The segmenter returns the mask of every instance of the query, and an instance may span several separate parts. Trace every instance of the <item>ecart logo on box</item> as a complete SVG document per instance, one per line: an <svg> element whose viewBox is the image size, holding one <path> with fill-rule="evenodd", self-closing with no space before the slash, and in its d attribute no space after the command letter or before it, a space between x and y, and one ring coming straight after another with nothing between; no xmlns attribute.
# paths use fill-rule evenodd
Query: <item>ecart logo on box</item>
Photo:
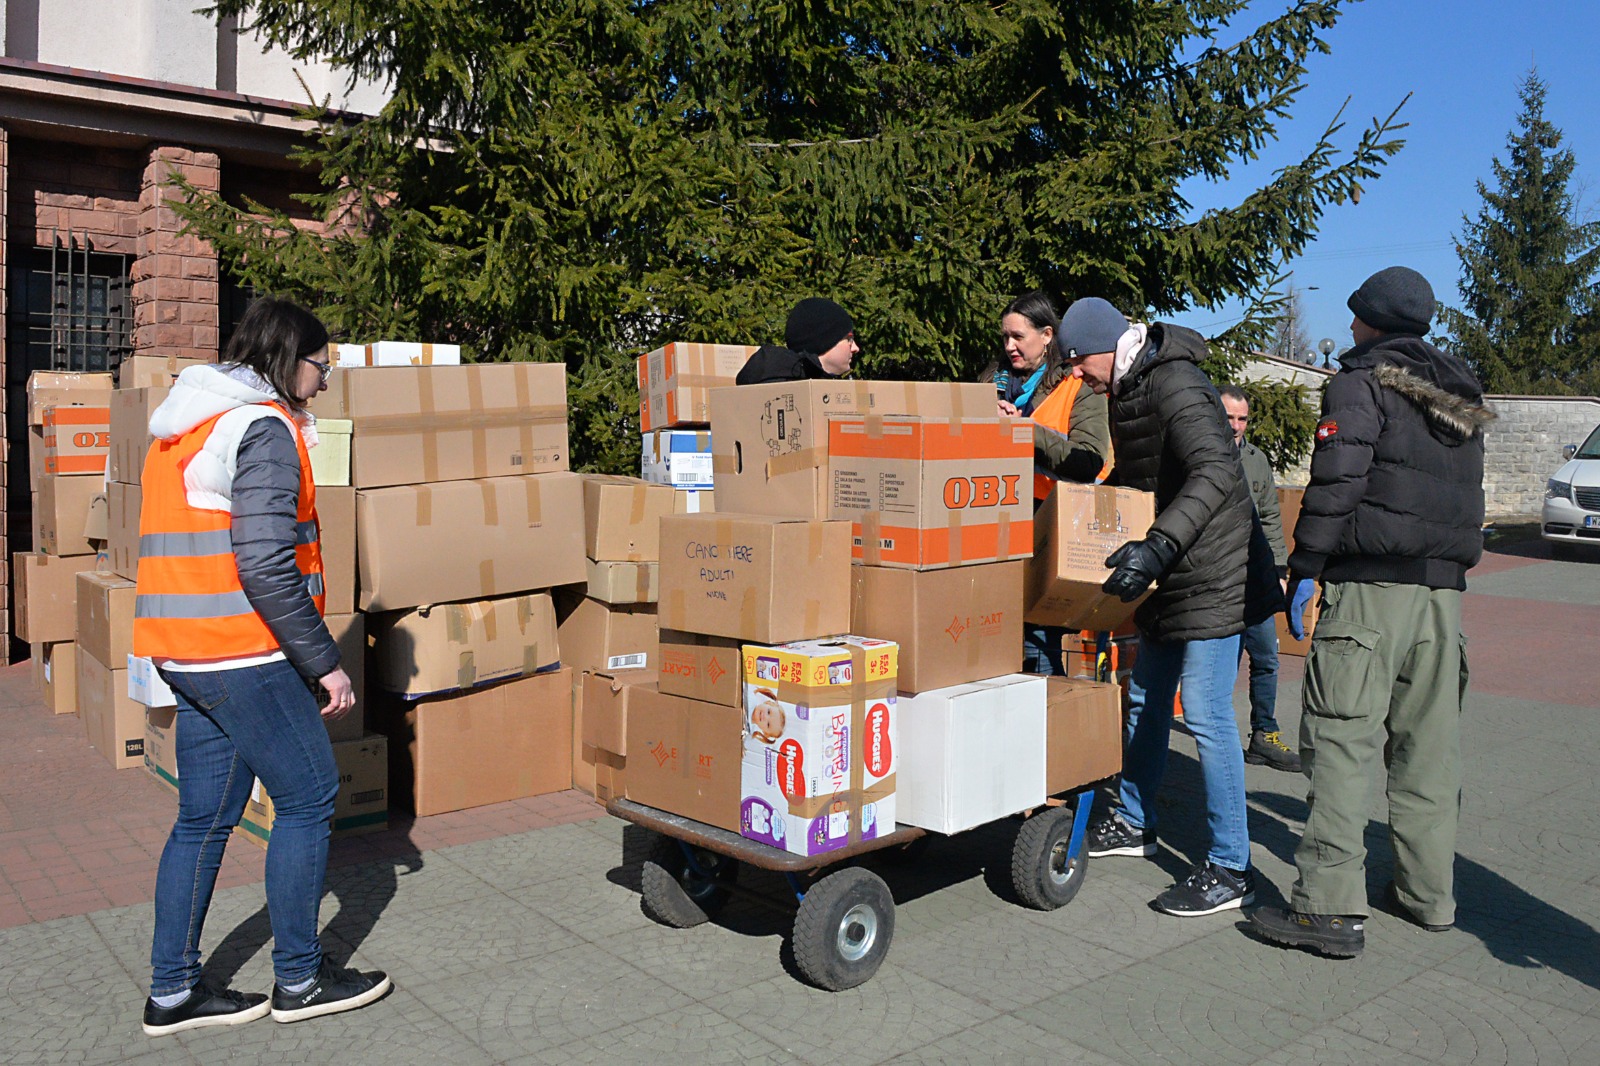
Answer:
<svg viewBox="0 0 1600 1066"><path fill-rule="evenodd" d="M967 622L959 615L953 617L952 621L945 631L952 639L953 643L959 643L962 636L968 627Z"/></svg>
<svg viewBox="0 0 1600 1066"><path fill-rule="evenodd" d="M1016 505L1020 502L1017 489L1020 475L986 476L949 478L944 484L943 501L947 509L957 509Z"/></svg>

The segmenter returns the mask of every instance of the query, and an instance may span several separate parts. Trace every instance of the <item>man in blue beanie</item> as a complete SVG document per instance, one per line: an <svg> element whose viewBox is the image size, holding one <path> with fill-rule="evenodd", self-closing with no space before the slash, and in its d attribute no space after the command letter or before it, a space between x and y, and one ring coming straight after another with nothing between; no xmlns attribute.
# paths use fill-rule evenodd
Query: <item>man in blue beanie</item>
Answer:
<svg viewBox="0 0 1600 1066"><path fill-rule="evenodd" d="M1205 340L1195 331L1170 324L1130 324L1107 300L1092 298L1076 301L1064 315L1058 340L1075 374L1108 397L1115 464L1111 482L1155 494L1156 520L1145 538L1123 545L1105 561L1114 570L1102 587L1129 603L1156 586L1134 615L1141 642L1131 677L1123 772L1114 809L1088 830L1090 856L1156 854L1156 795L1164 776L1176 691L1182 682L1185 722L1196 743L1211 839L1207 854L1186 877L1153 901L1157 909L1180 918L1210 914L1252 903L1255 881L1246 818L1243 750L1231 698L1245 625L1272 616L1281 604L1281 593L1219 395L1198 364L1208 354Z"/></svg>
<svg viewBox="0 0 1600 1066"><path fill-rule="evenodd" d="M818 297L811 297L799 301L787 316L784 346L766 345L753 354L736 377L736 385L760 384L817 378L837 378L849 371L853 355L860 351L855 339L853 321L846 311L834 301Z"/></svg>
<svg viewBox="0 0 1600 1066"><path fill-rule="evenodd" d="M1289 627L1297 638L1314 577L1323 581L1322 608L1305 666L1300 747L1311 788L1289 909L1263 908L1251 914L1249 929L1269 941L1340 958L1361 953L1368 907L1365 871L1370 769L1381 759L1387 772L1394 878L1383 894L1386 910L1429 931L1446 931L1454 922L1453 868L1461 786L1459 723L1467 676L1461 629L1461 593L1482 552L1484 428L1496 416L1483 405L1481 386L1464 362L1424 341L1436 303L1426 278L1405 267L1390 267L1369 277L1348 299L1354 343L1325 389L1307 486L1289 560Z"/></svg>

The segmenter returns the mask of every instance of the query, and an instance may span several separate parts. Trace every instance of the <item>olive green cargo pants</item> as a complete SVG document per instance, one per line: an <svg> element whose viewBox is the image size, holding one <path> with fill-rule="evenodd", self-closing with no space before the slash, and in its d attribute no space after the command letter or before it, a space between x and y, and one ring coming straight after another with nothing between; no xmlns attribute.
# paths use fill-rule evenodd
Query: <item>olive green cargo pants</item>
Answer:
<svg viewBox="0 0 1600 1066"><path fill-rule="evenodd" d="M1460 712L1467 681L1460 592L1402 584L1344 582L1327 584L1305 669L1300 744L1304 767L1310 781L1306 827L1295 857L1299 873L1290 904L1301 913L1367 915L1364 833L1371 813L1369 778L1380 754L1386 768L1396 887L1402 902L1423 922L1446 925L1454 920L1453 867L1461 791Z"/></svg>

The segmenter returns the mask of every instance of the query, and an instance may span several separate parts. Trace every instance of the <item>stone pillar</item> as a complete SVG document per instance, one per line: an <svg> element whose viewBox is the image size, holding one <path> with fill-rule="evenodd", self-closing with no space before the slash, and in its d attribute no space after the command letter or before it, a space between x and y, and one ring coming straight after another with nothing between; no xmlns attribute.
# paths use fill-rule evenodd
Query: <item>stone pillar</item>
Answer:
<svg viewBox="0 0 1600 1066"><path fill-rule="evenodd" d="M203 239L182 233L183 222L170 205L184 196L182 190L167 184L174 175L181 175L200 191L215 192L220 189L220 158L214 153L157 145L150 150L141 185L138 222L138 251L132 270L134 310L133 346L137 354L201 358L215 361L218 356L219 322L219 265L215 250Z"/></svg>

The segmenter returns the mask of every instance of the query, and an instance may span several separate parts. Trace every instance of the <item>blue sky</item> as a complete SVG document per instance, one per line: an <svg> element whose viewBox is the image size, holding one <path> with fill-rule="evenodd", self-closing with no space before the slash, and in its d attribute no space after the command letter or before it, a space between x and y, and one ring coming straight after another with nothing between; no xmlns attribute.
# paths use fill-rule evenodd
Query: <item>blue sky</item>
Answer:
<svg viewBox="0 0 1600 1066"><path fill-rule="evenodd" d="M1333 207L1323 216L1318 236L1290 266L1302 297L1310 341L1331 338L1342 348L1350 343L1346 297L1372 272L1395 263L1413 267L1429 278L1440 301L1459 307L1459 265L1450 240L1462 231L1462 214L1475 217L1481 204L1474 182L1481 179L1493 187L1491 159L1507 160L1505 145L1520 107L1517 93L1520 80L1535 66L1548 87L1546 113L1578 160L1573 187L1594 217L1600 217L1600 78L1600 4L1591 0L1503 2L1499 0L1369 0L1351 5L1326 38L1332 53L1310 58L1305 87L1294 104L1292 120L1279 124L1279 140L1222 184L1196 183L1185 191L1197 211L1240 201L1245 192L1267 181L1272 171L1304 156L1348 95L1341 145L1352 146L1372 117L1385 115L1408 93L1414 94L1401 113L1406 144L1376 180L1367 184L1360 203ZM1242 308L1230 305L1170 317L1210 335L1237 321ZM1247 12L1258 20L1288 6L1288 0L1260 0ZM1218 43L1229 43L1239 35L1223 33ZM1240 33L1257 22L1240 20Z"/></svg>

